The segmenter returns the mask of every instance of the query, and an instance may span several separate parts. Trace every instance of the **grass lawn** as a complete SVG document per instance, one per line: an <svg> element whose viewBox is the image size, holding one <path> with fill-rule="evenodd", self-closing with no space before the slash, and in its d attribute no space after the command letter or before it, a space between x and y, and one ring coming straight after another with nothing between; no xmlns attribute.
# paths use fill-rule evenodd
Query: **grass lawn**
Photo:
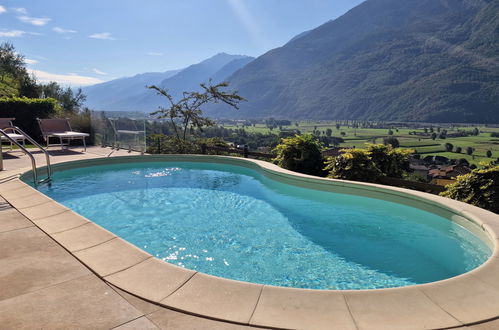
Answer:
<svg viewBox="0 0 499 330"><path fill-rule="evenodd" d="M424 128L422 124L421 127L415 128L398 127L394 126L391 130L393 131L393 136L399 140L401 147L413 149L424 156L429 155L440 155L449 158L465 158L471 163L478 164L483 161L487 162L499 159L499 138L490 137L491 132L499 132L499 128L494 128L482 126L477 126L480 131L479 136L456 137L432 140L430 136L412 135L412 132L424 133ZM327 129L332 129L332 136L343 138L345 142L340 145L340 147L364 147L366 143L383 143L383 138L389 136L388 129L364 128L357 128L342 126L337 130L335 121L292 121L292 125L282 127L283 130L289 130L298 129L302 133L311 133L315 130L321 131L321 135L325 135ZM244 127L247 132L279 134L280 130L278 127L271 130L264 124L255 124L257 125ZM439 130L447 129L448 134L456 133L459 129L469 131L473 130L474 126L462 127L453 127L449 125L444 125ZM450 143L455 147L461 147L463 151L459 154L454 152L447 152L445 147L446 143ZM243 125L224 125L225 128L238 129L243 128ZM466 154L466 147L474 148L472 156ZM491 158L486 157L487 149L493 153ZM435 132L438 134L438 124L432 124ZM429 124L427 124L428 135L430 133Z"/></svg>

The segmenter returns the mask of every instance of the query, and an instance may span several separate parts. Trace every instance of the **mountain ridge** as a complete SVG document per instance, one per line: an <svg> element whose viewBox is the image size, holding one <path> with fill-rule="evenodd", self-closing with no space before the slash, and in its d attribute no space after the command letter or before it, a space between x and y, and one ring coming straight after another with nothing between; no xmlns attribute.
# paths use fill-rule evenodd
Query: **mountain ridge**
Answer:
<svg viewBox="0 0 499 330"><path fill-rule="evenodd" d="M293 119L336 119L481 122L489 120L499 121L499 88L497 82L499 78L499 43L496 36L499 29L499 0L423 0L419 1L401 0L368 0L337 19L326 23L289 42L282 47L269 51L229 77L230 85L249 101L242 104L239 112L228 112L213 106L207 112L210 116L224 118L260 118L269 117Z"/></svg>
<svg viewBox="0 0 499 330"><path fill-rule="evenodd" d="M103 83L83 88L84 93L87 95L86 106L95 110L118 111L137 111L152 112L165 102L164 98L155 94L152 90L147 89L145 85L155 85L168 90L175 97L180 97L183 91L199 90L199 83L206 82L212 77L213 82L220 82L226 79L230 75L252 60L254 58L243 55L232 55L224 53L218 53L210 58L182 69L163 72L154 72L138 74L131 77L126 77L120 78Z"/></svg>

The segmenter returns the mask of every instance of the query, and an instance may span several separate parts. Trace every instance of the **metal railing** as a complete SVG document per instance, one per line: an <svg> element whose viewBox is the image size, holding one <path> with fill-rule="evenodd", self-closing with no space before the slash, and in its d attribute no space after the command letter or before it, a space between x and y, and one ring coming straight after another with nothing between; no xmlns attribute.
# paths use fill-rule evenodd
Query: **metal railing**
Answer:
<svg viewBox="0 0 499 330"><path fill-rule="evenodd" d="M13 129L22 135L30 142L41 150L45 154L46 158L47 166L46 165L47 171L47 178L38 182L38 174L36 165L36 161L32 153L16 140L9 136L8 133L1 129L0 130L0 134L4 136L7 140L18 147L30 158L32 166L33 176L35 186L40 183L49 182L51 179L51 174L52 174L50 162L50 156L46 150L39 144L17 127L11 127Z"/></svg>

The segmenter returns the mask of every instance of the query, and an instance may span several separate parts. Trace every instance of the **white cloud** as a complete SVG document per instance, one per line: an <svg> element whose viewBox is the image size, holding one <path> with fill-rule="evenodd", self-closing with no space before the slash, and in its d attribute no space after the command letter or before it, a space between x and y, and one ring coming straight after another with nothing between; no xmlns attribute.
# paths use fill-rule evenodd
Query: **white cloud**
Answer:
<svg viewBox="0 0 499 330"><path fill-rule="evenodd" d="M30 24L37 26L43 26L47 24L51 19L46 17L38 18L32 17L25 15L23 16L18 16L17 18L22 22Z"/></svg>
<svg viewBox="0 0 499 330"><path fill-rule="evenodd" d="M111 34L112 33L107 32L103 32L101 33L97 33L90 35L89 34L89 38L99 39L104 40L115 40L114 36L113 38Z"/></svg>
<svg viewBox="0 0 499 330"><path fill-rule="evenodd" d="M58 27L54 27L52 30L58 33L63 34L71 33L75 33L78 31L67 29L66 29Z"/></svg>
<svg viewBox="0 0 499 330"><path fill-rule="evenodd" d="M17 30L9 30L5 31L0 31L0 37L22 37L22 36L27 33L25 31Z"/></svg>
<svg viewBox="0 0 499 330"><path fill-rule="evenodd" d="M39 62L38 60L30 59L26 59L24 60L26 64L31 64L29 65L35 64Z"/></svg>
<svg viewBox="0 0 499 330"><path fill-rule="evenodd" d="M19 14L23 15L27 15L27 10L24 8L11 8L13 11Z"/></svg>
<svg viewBox="0 0 499 330"><path fill-rule="evenodd" d="M165 54L161 52L148 52L147 54L151 56L162 56Z"/></svg>
<svg viewBox="0 0 499 330"><path fill-rule="evenodd" d="M6 8L0 5L0 14L3 13L4 13L8 10L4 9Z"/></svg>
<svg viewBox="0 0 499 330"><path fill-rule="evenodd" d="M94 68L91 70L97 74L102 75L108 75L108 73L101 71L95 68Z"/></svg>
<svg viewBox="0 0 499 330"><path fill-rule="evenodd" d="M104 81L97 78L72 74L58 74L37 70L31 70L34 75L36 76L39 81L45 83L53 81L63 85L71 85L78 86L91 85L101 83Z"/></svg>

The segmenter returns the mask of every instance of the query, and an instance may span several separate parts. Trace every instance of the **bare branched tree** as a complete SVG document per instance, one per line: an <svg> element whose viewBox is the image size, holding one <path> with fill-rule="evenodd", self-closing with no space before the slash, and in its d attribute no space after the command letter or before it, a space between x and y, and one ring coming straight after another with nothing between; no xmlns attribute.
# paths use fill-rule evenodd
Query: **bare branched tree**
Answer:
<svg viewBox="0 0 499 330"><path fill-rule="evenodd" d="M177 139L186 141L188 129L197 128L201 130L206 126L213 126L214 122L208 118L203 116L202 107L209 103L224 103L236 109L239 109L238 104L246 99L238 95L237 91L229 92L222 90L230 85L226 82L212 85L210 80L209 84L204 83L200 85L204 91L200 92L183 92L181 100L175 101L174 97L166 90L154 85L146 87L156 91L158 95L164 96L168 101L169 107L161 107L156 111L150 114L159 119L169 119L174 129Z"/></svg>

